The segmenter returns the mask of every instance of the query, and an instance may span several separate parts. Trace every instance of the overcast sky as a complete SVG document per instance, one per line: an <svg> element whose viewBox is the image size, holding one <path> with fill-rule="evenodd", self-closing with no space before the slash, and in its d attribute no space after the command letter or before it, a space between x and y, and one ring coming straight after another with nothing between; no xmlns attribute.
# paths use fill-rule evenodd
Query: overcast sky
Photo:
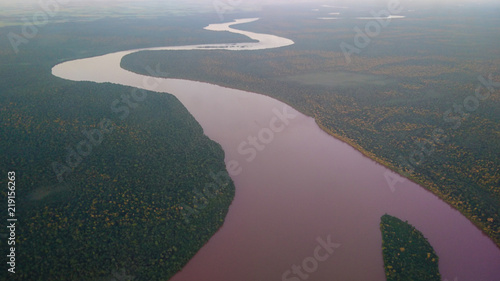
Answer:
<svg viewBox="0 0 500 281"><path fill-rule="evenodd" d="M202 4L212 4L217 1L224 3L226 3L238 5L238 3L245 4L274 4L279 3L284 4L298 2L304 3L321 2L331 5L362 5L364 4L371 5L375 4L382 5L387 3L392 0L320 0L316 1L312 0L0 0L0 4L9 4L13 5L21 3L38 3L39 1L46 2L54 1L67 2L71 2L75 3L80 2L92 2L96 3L109 2L137 3L146 2L160 2L169 3L174 2L178 3L187 2L198 2ZM433 4L437 3L450 5L454 5L466 3L472 4L489 3L499 3L499 0L399 0L403 4L423 4L421 3Z"/></svg>

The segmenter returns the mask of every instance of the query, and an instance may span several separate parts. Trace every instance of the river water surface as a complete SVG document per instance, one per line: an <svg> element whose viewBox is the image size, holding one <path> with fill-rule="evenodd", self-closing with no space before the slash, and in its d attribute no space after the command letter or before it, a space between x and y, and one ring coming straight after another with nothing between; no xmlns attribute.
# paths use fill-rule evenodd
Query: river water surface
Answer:
<svg viewBox="0 0 500 281"><path fill-rule="evenodd" d="M386 212L414 225L427 237L440 258L439 266L443 279L462 281L500 280L500 251L493 242L462 215L422 187L409 181L398 184L393 193L383 175L391 172L346 144L328 135L318 127L314 120L270 97L199 82L175 79L152 78L127 71L119 67L122 56L142 50L199 50L222 49L243 51L284 47L294 43L290 40L271 35L240 31L229 27L234 24L249 22L257 19L246 19L231 23L211 25L205 29L216 31L228 31L245 35L260 42L254 43L201 45L144 49L119 52L97 57L66 62L55 66L52 71L55 76L75 81L107 82L172 94L178 98L202 126L206 135L221 145L226 154L226 163L236 187L236 194L223 226L177 275L171 281L205 281L340 280L385 280L381 247L380 218ZM321 260L314 258L317 247L329 239L336 245L332 253L320 250ZM294 265L301 266L300 273L292 273Z"/></svg>

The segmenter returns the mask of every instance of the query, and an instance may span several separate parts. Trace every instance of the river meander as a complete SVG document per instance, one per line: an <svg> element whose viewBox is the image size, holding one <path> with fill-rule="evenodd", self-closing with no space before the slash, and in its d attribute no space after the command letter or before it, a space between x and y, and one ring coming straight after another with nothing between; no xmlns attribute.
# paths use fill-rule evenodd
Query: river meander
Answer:
<svg viewBox="0 0 500 281"><path fill-rule="evenodd" d="M385 213L407 220L424 233L440 258L440 269L443 279L463 281L498 280L500 273L500 251L494 243L461 214L422 187L409 181L398 184L394 192L389 187L384 176L388 170L351 147L327 134L319 128L313 119L298 112L279 101L263 95L188 80L153 78L133 73L120 67L121 59L126 55L143 50L226 50L247 51L290 46L294 41L276 36L243 31L231 28L233 24L250 22L257 19L245 19L230 23L209 25L206 29L214 31L228 31L241 34L258 41L254 43L198 45L140 49L113 53L101 56L65 62L55 66L52 71L55 76L74 81L106 82L171 94L177 97L202 126L206 135L221 145L226 154L226 163L236 187L236 194L223 226L178 274L171 279L175 281L203 280L207 281L306 280L304 276L289 274L285 280L281 276L294 265L301 265L308 260L307 280L385 280L379 227L380 217ZM319 239L328 239L341 245L323 261L311 262Z"/></svg>

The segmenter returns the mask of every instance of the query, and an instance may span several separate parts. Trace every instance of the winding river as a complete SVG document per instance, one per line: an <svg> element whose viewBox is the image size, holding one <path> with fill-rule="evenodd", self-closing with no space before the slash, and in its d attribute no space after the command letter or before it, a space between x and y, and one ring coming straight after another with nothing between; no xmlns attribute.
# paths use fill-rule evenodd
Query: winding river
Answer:
<svg viewBox="0 0 500 281"><path fill-rule="evenodd" d="M177 275L171 281L202 281L341 280L385 280L381 250L380 216L387 213L408 221L424 233L440 258L440 270L444 281L475 281L500 280L500 251L493 242L457 211L423 188L409 181L398 184L394 191L389 188L384 176L388 170L347 145L322 131L312 119L276 100L262 95L188 80L154 78L133 73L120 67L121 60L125 55L144 50L229 50L246 51L290 46L294 41L276 36L236 30L231 25L247 23L258 19L244 19L229 23L211 25L205 28L212 31L227 31L244 35L259 41L254 43L197 45L141 49L113 53L101 56L65 62L55 66L52 70L53 75L75 81L106 82L172 94L178 98L202 126L206 135L221 145L226 154L226 165L236 185L236 194L223 226ZM330 251L317 248L329 240L334 246Z"/></svg>

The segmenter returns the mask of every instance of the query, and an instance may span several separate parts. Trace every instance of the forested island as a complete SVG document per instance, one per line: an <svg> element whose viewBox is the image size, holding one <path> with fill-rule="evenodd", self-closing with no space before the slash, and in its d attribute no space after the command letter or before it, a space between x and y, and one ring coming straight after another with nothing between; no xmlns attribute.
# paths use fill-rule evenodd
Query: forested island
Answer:
<svg viewBox="0 0 500 281"><path fill-rule="evenodd" d="M423 280L432 281L440 281L441 277L438 267L438 258L432 247L422 233L407 222L404 222L395 217L385 214L381 219L380 227L383 241L382 246L384 261L384 265L387 278L387 281Z"/></svg>

